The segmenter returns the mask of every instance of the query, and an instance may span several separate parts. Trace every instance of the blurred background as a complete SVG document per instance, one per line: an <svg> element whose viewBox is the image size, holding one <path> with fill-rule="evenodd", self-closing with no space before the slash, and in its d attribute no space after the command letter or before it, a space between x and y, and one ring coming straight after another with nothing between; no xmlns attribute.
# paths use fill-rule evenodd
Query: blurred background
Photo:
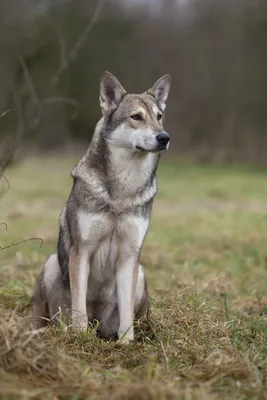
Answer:
<svg viewBox="0 0 267 400"><path fill-rule="evenodd" d="M197 162L265 164L267 145L267 0L57 0L2 0L0 4L0 116L0 136L1 166L5 164L16 154L35 154L40 152L69 150L74 152L81 144L85 149L90 141L95 124L100 117L98 98L99 79L102 72L107 69L117 76L127 90L136 92L148 89L164 73L172 73L172 85L167 111L166 127L172 138L170 156Z"/></svg>
<svg viewBox="0 0 267 400"><path fill-rule="evenodd" d="M267 400L267 295L267 184L267 0L0 0L0 348L0 399L130 399ZM101 115L99 104L99 79L105 69L115 74L127 90L138 93L147 90L162 74L171 73L172 81L165 126L171 137L171 144L158 169L159 190L153 206L152 218L141 255L141 262L145 267L151 299L151 313L147 324L136 325L140 343L125 349L98 340L92 331L79 336L67 329L63 318L59 329L50 329L43 335L29 329L28 313L36 280L45 259L55 251L58 237L58 219L72 187L71 170L90 142L95 126Z"/></svg>

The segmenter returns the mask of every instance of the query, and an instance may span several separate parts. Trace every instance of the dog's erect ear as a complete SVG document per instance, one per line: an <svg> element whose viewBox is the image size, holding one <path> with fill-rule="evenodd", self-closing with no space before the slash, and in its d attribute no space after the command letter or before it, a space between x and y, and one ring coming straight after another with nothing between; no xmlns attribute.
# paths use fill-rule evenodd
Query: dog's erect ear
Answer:
<svg viewBox="0 0 267 400"><path fill-rule="evenodd" d="M162 110L164 110L166 106L166 103L170 89L171 79L171 75L168 74L163 76L157 80L153 87L148 90L148 93L154 96L156 101Z"/></svg>
<svg viewBox="0 0 267 400"><path fill-rule="evenodd" d="M103 74L100 81L100 106L102 110L103 114L109 110L114 109L118 106L122 98L126 93L125 89L122 86L119 82L117 78L107 71L103 73Z"/></svg>

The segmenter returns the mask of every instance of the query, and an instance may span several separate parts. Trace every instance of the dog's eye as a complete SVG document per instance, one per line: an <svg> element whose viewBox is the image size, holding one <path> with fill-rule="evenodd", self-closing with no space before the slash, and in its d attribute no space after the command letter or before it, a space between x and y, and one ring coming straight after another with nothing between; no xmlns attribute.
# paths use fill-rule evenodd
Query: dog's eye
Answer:
<svg viewBox="0 0 267 400"><path fill-rule="evenodd" d="M158 113L157 118L157 119L159 122L162 118L162 114Z"/></svg>
<svg viewBox="0 0 267 400"><path fill-rule="evenodd" d="M141 115L139 114L135 114L131 116L131 118L137 121L137 120L141 121L142 119Z"/></svg>

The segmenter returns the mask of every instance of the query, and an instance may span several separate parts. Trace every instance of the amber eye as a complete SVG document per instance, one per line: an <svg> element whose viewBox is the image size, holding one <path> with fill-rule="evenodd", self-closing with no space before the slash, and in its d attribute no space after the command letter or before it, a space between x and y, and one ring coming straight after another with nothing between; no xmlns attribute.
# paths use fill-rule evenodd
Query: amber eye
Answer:
<svg viewBox="0 0 267 400"><path fill-rule="evenodd" d="M157 120L159 121L162 120L162 114L159 113L157 116Z"/></svg>
<svg viewBox="0 0 267 400"><path fill-rule="evenodd" d="M139 120L140 122L142 119L141 115L137 114L135 114L131 116L131 118L137 121Z"/></svg>

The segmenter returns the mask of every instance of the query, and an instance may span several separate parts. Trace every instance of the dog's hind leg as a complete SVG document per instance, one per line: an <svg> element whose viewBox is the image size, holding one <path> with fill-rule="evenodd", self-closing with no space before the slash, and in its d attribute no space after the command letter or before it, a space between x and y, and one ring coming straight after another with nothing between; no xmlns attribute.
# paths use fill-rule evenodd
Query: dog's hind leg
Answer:
<svg viewBox="0 0 267 400"><path fill-rule="evenodd" d="M60 315L59 311L61 310L63 314L67 314L71 306L69 285L63 278L58 259L57 254L53 254L46 260L36 286L33 298L33 313L34 319L39 321L39 326L44 326L46 322L51 321L54 325L59 323Z"/></svg>
<svg viewBox="0 0 267 400"><path fill-rule="evenodd" d="M44 290L44 270L42 270L38 278L35 288L32 300L32 324L35 329L39 329L45 326L49 319L49 309L45 291Z"/></svg>
<svg viewBox="0 0 267 400"><path fill-rule="evenodd" d="M69 280L64 277L63 276L58 260L57 254L53 254L47 261L44 266L44 285L48 300L48 306L49 310L50 322L53 325L59 325L62 319L64 319L64 322L69 323L70 319L71 299L70 292Z"/></svg>

